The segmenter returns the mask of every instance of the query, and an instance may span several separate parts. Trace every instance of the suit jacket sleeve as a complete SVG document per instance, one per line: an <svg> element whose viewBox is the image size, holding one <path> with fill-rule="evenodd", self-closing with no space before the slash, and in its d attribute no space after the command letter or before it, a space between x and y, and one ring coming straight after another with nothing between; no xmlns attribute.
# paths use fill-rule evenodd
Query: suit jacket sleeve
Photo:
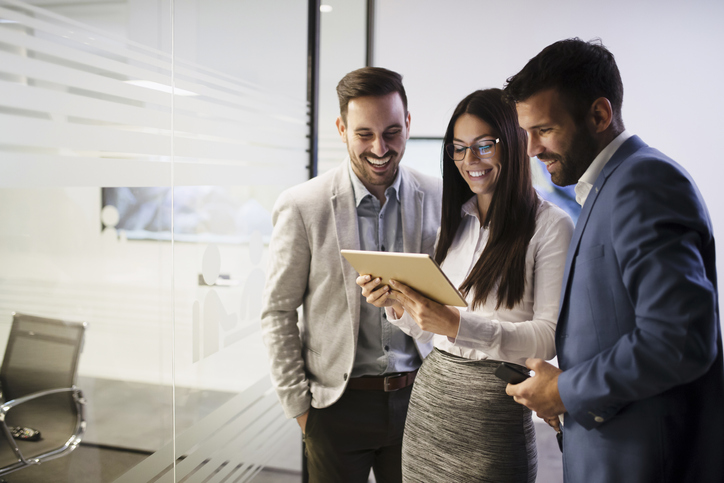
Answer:
<svg viewBox="0 0 724 483"><path fill-rule="evenodd" d="M558 385L560 394L570 416L587 429L595 427L613 416L626 405L661 393L671 388L697 379L707 371L716 357L717 322L716 311L716 291L708 275L703 253L713 249L712 231L706 209L692 181L674 165L652 159L636 162L617 177L617 182L608 181L604 188L614 189L612 206L597 207L611 212L611 253L605 253L606 270L617 270L629 300L618 300L604 310L615 313L617 303L630 303L634 313L633 329L626 332L611 346L590 359L566 369L559 377ZM609 289L600 285L599 290Z"/></svg>
<svg viewBox="0 0 724 483"><path fill-rule="evenodd" d="M267 347L271 366L271 377L286 416L290 418L299 416L307 411L311 405L311 395L305 369L297 310L302 304L307 287L311 257L310 245L302 214L290 194L283 193L278 200L273 211L272 217L274 228L270 245L268 276L264 292L261 320L262 336Z"/></svg>

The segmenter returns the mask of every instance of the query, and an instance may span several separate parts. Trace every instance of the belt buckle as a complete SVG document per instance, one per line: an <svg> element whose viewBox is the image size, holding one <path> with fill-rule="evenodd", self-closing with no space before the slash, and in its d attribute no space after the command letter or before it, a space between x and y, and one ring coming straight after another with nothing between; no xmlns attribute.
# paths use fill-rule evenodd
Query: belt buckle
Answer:
<svg viewBox="0 0 724 483"><path fill-rule="evenodd" d="M384 382L384 392L393 392L398 390L400 388L390 388L390 381L395 380L403 376L404 375L400 373L392 375L386 376L385 375Z"/></svg>

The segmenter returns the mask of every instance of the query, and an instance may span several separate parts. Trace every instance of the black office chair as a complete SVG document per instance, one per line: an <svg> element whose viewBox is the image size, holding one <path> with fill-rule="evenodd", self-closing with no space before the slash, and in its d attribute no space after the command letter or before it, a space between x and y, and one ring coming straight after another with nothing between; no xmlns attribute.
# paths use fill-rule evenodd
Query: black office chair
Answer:
<svg viewBox="0 0 724 483"><path fill-rule="evenodd" d="M77 447L85 431L86 425L84 414L85 401L81 391L75 387L78 362L82 348L86 324L13 313L13 320L0 373L0 469L0 476L37 464L66 455ZM10 428L33 428L40 431L40 439L36 441L15 439Z"/></svg>

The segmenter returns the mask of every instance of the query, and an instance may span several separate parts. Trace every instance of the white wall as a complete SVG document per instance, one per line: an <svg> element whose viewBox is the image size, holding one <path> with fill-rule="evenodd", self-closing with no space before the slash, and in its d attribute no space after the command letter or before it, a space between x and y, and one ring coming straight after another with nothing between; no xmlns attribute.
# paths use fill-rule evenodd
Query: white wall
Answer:
<svg viewBox="0 0 724 483"><path fill-rule="evenodd" d="M615 54L624 84L623 118L628 129L684 166L694 177L708 205L719 243L718 272L724 274L724 253L721 248L724 235L724 192L721 188L724 173L718 152L721 127L720 119L724 110L724 56L721 51L724 46L724 3L720 0L696 0L685 2L666 0L620 0L598 1L558 0L538 2L528 0L490 1L468 0L377 0L375 59L377 65L393 69L404 75L412 119L411 136L442 136L456 103L475 89L504 86L506 79L517 72L544 47L558 40L576 36L586 40L598 37ZM720 292L720 307L724 298Z"/></svg>

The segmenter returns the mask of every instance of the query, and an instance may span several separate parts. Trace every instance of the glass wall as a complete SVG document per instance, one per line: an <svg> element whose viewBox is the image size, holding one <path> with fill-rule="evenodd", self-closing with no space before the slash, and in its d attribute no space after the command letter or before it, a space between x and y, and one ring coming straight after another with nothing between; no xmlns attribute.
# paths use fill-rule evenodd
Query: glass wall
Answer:
<svg viewBox="0 0 724 483"><path fill-rule="evenodd" d="M86 429L79 447L69 455L12 473L11 481L128 481L250 481L259 471L294 474L302 467L297 424L284 418L269 382L266 354L258 328L273 202L283 189L306 180L308 159L307 50L307 3L291 0L264 2L212 0L0 0L0 341L9 340L14 312L88 324L77 373L77 386L84 392ZM51 355L39 349L28 356L40 367ZM38 427L44 438L51 440L50 429Z"/></svg>

